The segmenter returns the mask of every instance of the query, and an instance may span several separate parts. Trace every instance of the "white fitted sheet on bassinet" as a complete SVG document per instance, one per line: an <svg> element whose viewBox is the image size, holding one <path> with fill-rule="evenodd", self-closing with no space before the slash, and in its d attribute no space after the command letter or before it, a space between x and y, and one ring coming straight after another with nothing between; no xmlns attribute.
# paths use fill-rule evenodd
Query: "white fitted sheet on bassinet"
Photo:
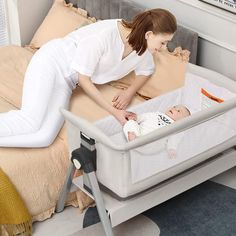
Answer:
<svg viewBox="0 0 236 236"><path fill-rule="evenodd" d="M136 183L179 164L227 140L236 135L236 109L231 110L215 118L184 131L182 137L178 142L177 155L173 160L168 157L165 144L168 138L161 139L130 151L131 175L131 179L132 183ZM134 107L129 110L139 113L159 111L164 112L167 108L177 104L182 104L187 106L191 111L193 113L201 111L201 97L200 92L202 88L215 95L225 100L235 97L236 95L225 88L217 86L202 78L193 74L187 73L186 75L185 86L182 88L147 101ZM126 142L125 138L120 126L112 117L108 117L106 122L97 122L98 127L102 129L115 142L121 144ZM170 138L176 137L176 134Z"/></svg>

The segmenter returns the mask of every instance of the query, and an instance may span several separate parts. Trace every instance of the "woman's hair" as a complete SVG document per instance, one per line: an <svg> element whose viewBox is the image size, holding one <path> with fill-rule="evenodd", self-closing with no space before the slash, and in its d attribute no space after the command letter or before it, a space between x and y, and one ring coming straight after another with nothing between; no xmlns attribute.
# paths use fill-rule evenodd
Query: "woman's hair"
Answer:
<svg viewBox="0 0 236 236"><path fill-rule="evenodd" d="M147 47L147 43L145 37L145 33L149 31L151 31L155 34L173 34L177 29L177 24L176 19L174 15L168 11L164 9L153 9L140 13L135 16L133 20L129 22L124 20L122 20L122 25L127 28L131 29L131 33L128 36L128 42L137 53L139 55L141 55L146 51Z"/></svg>

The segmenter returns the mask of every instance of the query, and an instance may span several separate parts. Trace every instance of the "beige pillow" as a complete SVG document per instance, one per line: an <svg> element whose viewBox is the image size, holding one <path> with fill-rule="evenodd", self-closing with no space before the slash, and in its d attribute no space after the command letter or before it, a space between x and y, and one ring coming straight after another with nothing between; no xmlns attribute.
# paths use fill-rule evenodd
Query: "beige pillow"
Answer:
<svg viewBox="0 0 236 236"><path fill-rule="evenodd" d="M182 50L181 48L176 48L173 53L166 51L161 52L154 56L154 60L156 67L156 69L152 76L145 84L137 93L145 99L149 99L170 91L174 90L184 85L184 81L187 63L188 63L190 53L186 50ZM133 83L135 76L133 72L128 75L120 80L111 82L110 85L118 88L125 89Z"/></svg>
<svg viewBox="0 0 236 236"><path fill-rule="evenodd" d="M66 4L64 0L55 0L54 3L48 13L44 20L36 32L30 44L31 48L39 48L45 43L52 39L57 38L63 37L77 28L81 27L88 24L95 22L95 18L88 17L87 12L82 9L73 7L72 3Z"/></svg>

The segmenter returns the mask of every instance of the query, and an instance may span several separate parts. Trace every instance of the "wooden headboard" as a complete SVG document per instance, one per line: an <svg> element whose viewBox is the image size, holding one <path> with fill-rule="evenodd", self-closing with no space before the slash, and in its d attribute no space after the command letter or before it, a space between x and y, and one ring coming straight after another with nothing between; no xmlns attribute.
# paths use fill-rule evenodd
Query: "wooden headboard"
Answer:
<svg viewBox="0 0 236 236"><path fill-rule="evenodd" d="M71 0L66 2L71 2L76 6L81 8L87 10L90 16L94 16L97 19L103 19L122 18L128 20L132 19L136 14L142 11L147 10L131 1L127 0ZM185 28L178 24L178 28L172 40L168 45L169 50L171 51L175 48L179 46L190 51L191 52L190 57L190 62L196 65L197 56L198 38L198 34L191 30Z"/></svg>

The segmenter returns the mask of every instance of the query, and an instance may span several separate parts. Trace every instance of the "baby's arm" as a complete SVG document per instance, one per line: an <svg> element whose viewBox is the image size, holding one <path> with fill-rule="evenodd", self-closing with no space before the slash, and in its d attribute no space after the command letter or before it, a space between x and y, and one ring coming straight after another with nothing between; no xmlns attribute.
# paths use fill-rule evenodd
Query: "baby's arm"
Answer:
<svg viewBox="0 0 236 236"><path fill-rule="evenodd" d="M132 136L131 138L132 140L136 138L136 137L140 135L140 128L138 122L134 120L131 120L127 121L123 127L123 131L127 140L130 141L132 141L129 138L129 133L134 133L132 134L134 135L130 134Z"/></svg>
<svg viewBox="0 0 236 236"><path fill-rule="evenodd" d="M131 141L137 138L137 134L136 136L135 132L128 132L128 141Z"/></svg>
<svg viewBox="0 0 236 236"><path fill-rule="evenodd" d="M132 116L130 120L126 122L123 128L123 130L125 134L127 140L129 141L133 140L137 137L141 135L143 135L143 126L145 126L144 124L147 123L149 128L150 126L150 119L152 120L156 120L156 114L151 112L147 113L144 113L137 115L138 116L134 118L136 119L132 119ZM133 134L130 134L130 139L128 134L129 132ZM142 126L140 126L141 124Z"/></svg>

